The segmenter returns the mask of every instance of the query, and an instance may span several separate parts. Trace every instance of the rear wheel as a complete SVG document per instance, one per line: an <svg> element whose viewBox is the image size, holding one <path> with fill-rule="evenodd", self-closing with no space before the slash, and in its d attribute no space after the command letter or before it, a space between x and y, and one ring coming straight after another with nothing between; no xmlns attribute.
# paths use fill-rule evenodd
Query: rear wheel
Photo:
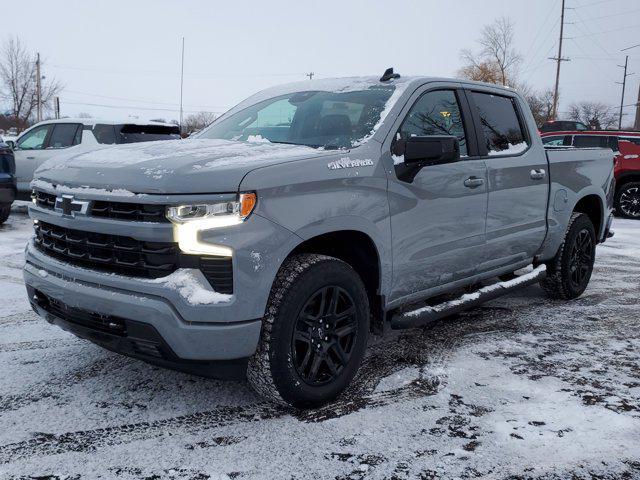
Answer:
<svg viewBox="0 0 640 480"><path fill-rule="evenodd" d="M0 225L4 223L8 218L10 214L11 206L11 204L0 204Z"/></svg>
<svg viewBox="0 0 640 480"><path fill-rule="evenodd" d="M640 182L630 182L620 186L617 192L615 202L616 212L625 218L640 219Z"/></svg>
<svg viewBox="0 0 640 480"><path fill-rule="evenodd" d="M571 217L563 243L553 260L547 264L547 277L541 280L540 284L549 297L560 299L572 299L581 295L587 287L591 277L595 259L596 237L593 224L587 215L580 213L573 213Z"/></svg>
<svg viewBox="0 0 640 480"><path fill-rule="evenodd" d="M257 392L271 400L301 408L316 407L335 399L349 384L357 372L367 346L369 309L366 290L358 274L347 264L335 258L314 254L301 254L293 257L285 262L277 276L272 288L263 323L260 342L256 352L249 361L247 376L250 383Z"/></svg>

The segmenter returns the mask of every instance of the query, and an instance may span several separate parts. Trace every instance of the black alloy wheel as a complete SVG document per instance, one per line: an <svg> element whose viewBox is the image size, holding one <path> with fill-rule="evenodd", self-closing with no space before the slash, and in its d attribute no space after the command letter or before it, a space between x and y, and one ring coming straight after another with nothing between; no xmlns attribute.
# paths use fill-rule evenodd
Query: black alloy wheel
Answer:
<svg viewBox="0 0 640 480"><path fill-rule="evenodd" d="M623 215L628 218L640 218L640 184L634 183L622 187L618 199L618 207Z"/></svg>
<svg viewBox="0 0 640 480"><path fill-rule="evenodd" d="M306 383L313 386L321 386L332 382L340 375L349 362L355 345L358 332L358 323L354 301L347 291L338 286L330 285L324 287L312 294L299 313L293 332L292 343L293 364L299 377Z"/></svg>
<svg viewBox="0 0 640 480"><path fill-rule="evenodd" d="M589 281L594 260L594 248L592 236L588 229L584 228L577 233L571 248L570 267L571 282L576 289L582 289L585 283Z"/></svg>

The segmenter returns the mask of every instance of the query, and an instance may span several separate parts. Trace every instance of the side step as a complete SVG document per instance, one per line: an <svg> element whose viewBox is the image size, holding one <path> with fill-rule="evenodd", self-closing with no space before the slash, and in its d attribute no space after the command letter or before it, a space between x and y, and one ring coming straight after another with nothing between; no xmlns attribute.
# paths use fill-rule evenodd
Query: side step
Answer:
<svg viewBox="0 0 640 480"><path fill-rule="evenodd" d="M546 265L539 265L530 272L519 276L511 280L497 283L483 287L472 293L465 294L456 299L432 306L425 306L417 309L396 314L390 319L391 328L396 330L420 327L450 315L455 314L488 301L537 282L546 275Z"/></svg>

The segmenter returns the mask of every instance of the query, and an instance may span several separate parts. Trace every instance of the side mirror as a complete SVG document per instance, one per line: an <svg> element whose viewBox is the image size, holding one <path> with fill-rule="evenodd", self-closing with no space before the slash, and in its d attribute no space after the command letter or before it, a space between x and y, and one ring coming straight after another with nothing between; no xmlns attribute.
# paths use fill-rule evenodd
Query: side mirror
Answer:
<svg viewBox="0 0 640 480"><path fill-rule="evenodd" d="M404 140L398 140L394 148L395 155L404 155L404 163L408 165L424 166L457 162L460 158L460 149L458 139L454 136L417 136L415 137L410 137Z"/></svg>
<svg viewBox="0 0 640 480"><path fill-rule="evenodd" d="M6 140L5 143L12 149L10 150L15 150L16 146L15 142L12 140Z"/></svg>

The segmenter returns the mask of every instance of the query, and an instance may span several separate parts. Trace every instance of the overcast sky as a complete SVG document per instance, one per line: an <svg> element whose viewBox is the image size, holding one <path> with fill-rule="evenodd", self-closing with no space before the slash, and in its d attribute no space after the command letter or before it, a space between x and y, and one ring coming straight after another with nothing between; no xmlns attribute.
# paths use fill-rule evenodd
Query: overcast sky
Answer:
<svg viewBox="0 0 640 480"><path fill-rule="evenodd" d="M83 112L102 117L178 118L181 37L185 37L184 111L189 112L203 110L222 112L257 90L276 84L305 79L304 73L312 71L319 77L381 74L390 65L402 74L454 76L461 65L460 49L474 49L482 27L500 16L509 16L516 26L516 45L523 57L520 78L538 90L554 86L555 63L546 57L556 56L561 0L486 0L430 1L390 0L348 1L252 0L236 1L188 0L182 1L156 0L64 1L60 0L18 1L0 0L5 17L0 36L17 35L32 50L42 53L45 76L57 78L66 86L61 96L61 114L73 116ZM571 102L581 100L600 101L612 105L620 104L622 69L617 67L629 53L630 76L624 104L636 103L640 74L640 47L622 53L621 49L640 43L640 0L567 0L564 55L572 60L561 65L561 113ZM624 123L631 123L635 109L628 107Z"/></svg>

